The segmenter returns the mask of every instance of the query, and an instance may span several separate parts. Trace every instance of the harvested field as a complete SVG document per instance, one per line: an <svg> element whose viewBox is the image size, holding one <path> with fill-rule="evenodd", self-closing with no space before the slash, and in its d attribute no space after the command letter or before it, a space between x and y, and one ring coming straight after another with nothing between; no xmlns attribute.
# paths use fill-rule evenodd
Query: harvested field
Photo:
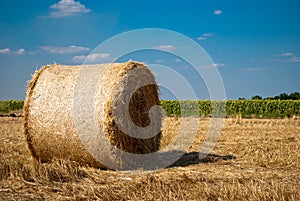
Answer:
<svg viewBox="0 0 300 201"><path fill-rule="evenodd" d="M156 171L130 171L124 172L99 170L94 168L83 167L73 161L55 160L49 163L39 163L31 157L23 132L23 118L14 117L0 117L0 200L42 200L46 199L65 200L198 200L300 200L300 119L226 119L225 127L219 140L212 153L202 160L198 160L198 151L208 127L210 119L205 117L201 119L197 137L185 155L171 167ZM179 124L180 118L167 118L164 122L162 144L166 144L172 140ZM186 128L187 135L190 128Z"/></svg>

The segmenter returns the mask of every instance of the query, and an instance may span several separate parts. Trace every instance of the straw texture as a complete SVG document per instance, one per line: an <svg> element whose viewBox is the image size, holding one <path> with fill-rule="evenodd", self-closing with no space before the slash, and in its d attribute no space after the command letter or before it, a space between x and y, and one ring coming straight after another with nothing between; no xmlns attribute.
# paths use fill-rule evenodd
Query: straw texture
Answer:
<svg viewBox="0 0 300 201"><path fill-rule="evenodd" d="M28 144L29 149L34 157L42 162L47 162L57 158L61 158L79 162L80 164L99 168L107 168L106 164L102 162L99 158L103 158L119 164L125 163L115 151L119 149L125 152L136 154L145 154L158 151L160 144L161 134L160 130L161 124L161 115L159 112L152 114L150 110L154 105L159 105L158 88L155 82L155 78L151 71L142 63L130 61L125 63L104 64L84 66L65 66L56 64L44 66L34 74L28 85L27 94L24 107L24 131ZM155 134L147 133L152 130L142 131L137 134L143 136L143 140L138 136L133 137L125 132L133 132L131 121L138 127L145 128L154 122ZM143 86L138 84L145 79L151 84ZM106 146L106 140L110 142L111 146ZM130 118L121 118L126 117L127 112ZM96 124L97 129L89 129L95 127ZM151 136L148 139L145 135ZM128 103L127 107L123 103ZM92 118L96 116L96 121ZM81 130L85 130L82 135ZM150 121L154 118L155 122ZM92 99L85 98L92 97Z"/></svg>

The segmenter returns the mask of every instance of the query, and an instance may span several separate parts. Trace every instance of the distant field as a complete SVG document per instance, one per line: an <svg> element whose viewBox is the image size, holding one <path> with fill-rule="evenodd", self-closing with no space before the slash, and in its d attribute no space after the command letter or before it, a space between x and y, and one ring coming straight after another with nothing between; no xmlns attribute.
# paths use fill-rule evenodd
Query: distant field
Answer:
<svg viewBox="0 0 300 201"><path fill-rule="evenodd" d="M20 100L0 100L0 113L7 113L13 111L22 109L24 104L24 101Z"/></svg>
<svg viewBox="0 0 300 201"><path fill-rule="evenodd" d="M202 160L198 160L198 151L208 129L210 118L201 118L197 136L187 152L182 159L178 161L171 167L156 171L146 171L124 172L97 170L93 168L83 167L74 162L59 160L46 164L42 164L32 159L26 144L22 131L22 118L0 117L0 200L42 200L46 199L67 200L200 200L300 200L300 120L296 118L292 119L227 119L221 137L211 155ZM165 118L163 130L163 145L168 144L173 138L180 124L181 118ZM185 130L187 137L190 133L190 124ZM191 117L189 123L198 120Z"/></svg>
<svg viewBox="0 0 300 201"><path fill-rule="evenodd" d="M162 107L164 111L167 116L195 116L200 117L223 116L232 117L239 116L245 118L283 118L287 117L300 116L300 100L234 100L220 101L198 100L161 100L160 102ZM13 112L16 110L22 110L25 101L20 100L0 100L0 114Z"/></svg>

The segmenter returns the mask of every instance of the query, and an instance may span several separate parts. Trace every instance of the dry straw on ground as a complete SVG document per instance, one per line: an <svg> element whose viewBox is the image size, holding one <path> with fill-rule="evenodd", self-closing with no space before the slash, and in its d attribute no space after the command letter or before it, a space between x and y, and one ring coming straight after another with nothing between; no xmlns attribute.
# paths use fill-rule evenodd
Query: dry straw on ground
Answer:
<svg viewBox="0 0 300 201"><path fill-rule="evenodd" d="M104 171L78 165L78 163L61 159L55 159L49 163L40 163L32 159L22 132L22 118L0 117L0 200L79 200L205 200L239 200L243 201L270 200L299 200L300 196L300 119L227 119L222 134L216 147L208 157L202 160L198 158L198 150L204 139L210 124L211 118L199 118L200 124L195 141L185 155L171 167L155 171ZM162 134L162 146L176 135L180 122L180 118L168 118L163 121ZM185 128L187 135L191 130L189 126Z"/></svg>
<svg viewBox="0 0 300 201"><path fill-rule="evenodd" d="M151 71L142 63L134 62L130 62L123 63L105 64L83 66L64 66L56 64L45 66L35 73L32 79L29 83L24 109L24 130L28 145L34 157L43 162L48 162L55 158L62 158L79 162L80 164L101 168L106 168L107 166L98 160L100 158L119 165L123 163L120 158L119 150L131 153L137 153L142 154L156 152L159 148L161 132L154 136L146 139L139 139L128 135L121 130L118 125L125 127L125 131L132 132L130 121L132 120L138 127L146 128L151 122L149 112L152 106L159 105L158 88L155 82L155 78ZM129 112L130 118L121 120L120 116L115 118L114 111L126 116L124 113ZM156 122L156 126L160 131L161 123L161 117L159 112L155 115ZM128 102L128 108L120 108L120 103ZM142 81L152 84L137 88ZM82 129L86 136L79 136ZM113 146L107 146L107 142L102 142L107 140ZM142 135L147 135L147 133L139 133ZM95 131L95 125L98 125ZM134 93L130 94L133 89Z"/></svg>

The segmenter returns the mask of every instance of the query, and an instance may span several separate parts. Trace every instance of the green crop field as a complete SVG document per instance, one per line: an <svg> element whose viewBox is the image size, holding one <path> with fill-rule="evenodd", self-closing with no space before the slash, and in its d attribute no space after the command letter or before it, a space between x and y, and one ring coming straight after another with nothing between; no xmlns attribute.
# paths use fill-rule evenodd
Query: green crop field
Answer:
<svg viewBox="0 0 300 201"><path fill-rule="evenodd" d="M20 100L1 100L0 103L0 113L7 113L11 111L18 110L22 109L24 104L24 101Z"/></svg>
<svg viewBox="0 0 300 201"><path fill-rule="evenodd" d="M300 100L234 100L220 101L198 100L193 101L191 100L185 100L181 101L175 100L162 100L161 104L167 116L222 116L233 117L238 115L242 117L254 117L275 118L279 118L296 116L300 116Z"/></svg>
<svg viewBox="0 0 300 201"><path fill-rule="evenodd" d="M287 117L300 116L300 100L233 100L221 101L199 100L161 100L161 105L164 111L167 116L196 116L200 117L219 116L233 117L238 116L249 118L253 117L258 118L282 118ZM21 110L25 102L21 100L5 100L0 102L0 113L7 113L14 110Z"/></svg>

